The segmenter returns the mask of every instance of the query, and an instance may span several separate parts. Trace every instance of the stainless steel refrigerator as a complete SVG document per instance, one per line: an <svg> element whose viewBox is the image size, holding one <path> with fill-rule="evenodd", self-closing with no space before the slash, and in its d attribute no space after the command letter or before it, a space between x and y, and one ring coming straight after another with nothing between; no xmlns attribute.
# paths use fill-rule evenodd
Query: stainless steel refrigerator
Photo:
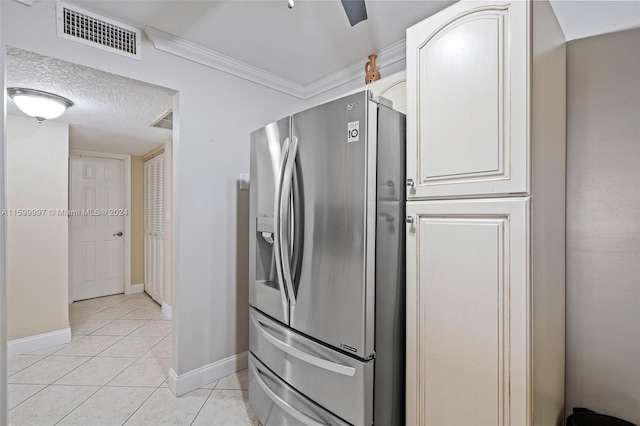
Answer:
<svg viewBox="0 0 640 426"><path fill-rule="evenodd" d="M405 117L381 99L374 100L367 90L307 110L270 124L251 134L250 245L250 326L249 393L250 406L263 426L324 425L387 426L404 425L405 330L404 229L404 177Z"/></svg>

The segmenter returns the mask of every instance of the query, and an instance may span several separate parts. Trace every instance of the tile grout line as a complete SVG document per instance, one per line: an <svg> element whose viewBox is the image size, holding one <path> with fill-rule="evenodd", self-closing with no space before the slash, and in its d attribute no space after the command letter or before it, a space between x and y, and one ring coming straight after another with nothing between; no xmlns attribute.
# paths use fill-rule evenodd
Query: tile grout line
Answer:
<svg viewBox="0 0 640 426"><path fill-rule="evenodd" d="M203 403L191 422L190 425L190 426L194 426L193 425L205 406L207 401L208 401L212 394L214 389L211 389L209 393L205 399L204 399Z"/></svg>
<svg viewBox="0 0 640 426"><path fill-rule="evenodd" d="M86 399L80 404L77 406L55 424L59 423L76 410L90 398L98 392L107 387L109 383L116 379L115 378L119 376L128 368L136 362L142 357L140 356L138 357L119 357L122 358L135 358L136 360L131 364L113 377L111 380L107 381L107 383L99 387L100 388L93 393ZM137 328L128 333L129 334L124 335L119 339L111 345L92 357L91 358L91 359L96 358L102 353L125 338L129 336L136 330L149 322L151 320L149 320L140 325L141 326ZM105 327L110 324L119 319L123 317L121 315L121 317L115 319L105 325ZM147 398L143 403L144 404L149 397L151 397L155 391L154 390ZM137 308L132 311L125 314L123 316L125 316L136 310L137 310ZM100 328L94 331L99 331L102 327L101 328ZM128 299L124 299L123 302L127 300L130 300ZM107 357L100 357L103 358L109 358ZM114 307L116 306L118 305L114 305ZM139 406L138 409L140 408Z"/></svg>
<svg viewBox="0 0 640 426"><path fill-rule="evenodd" d="M146 354L150 352L157 346L163 342L163 340L167 338L171 333L170 331L170 333L163 337L162 338L162 339L155 344L148 350L142 354L140 358L143 358ZM157 358L160 359L167 359L165 358ZM156 337L154 336L149 336L152 337ZM155 358L154 356L153 358ZM169 359L171 359L170 357Z"/></svg>
<svg viewBox="0 0 640 426"><path fill-rule="evenodd" d="M60 423L61 422L72 413L102 389L102 387L98 387L98 389L94 391L96 392L91 393L88 397L81 402L75 407L66 414L59 420L55 423L54 422L54 426Z"/></svg>
<svg viewBox="0 0 640 426"><path fill-rule="evenodd" d="M128 336L135 331L144 326L150 321L152 321L153 320L148 320L132 330L127 334L92 334L99 331L116 321L146 321L144 320L123 320L117 319L110 323L105 325L105 326L98 329L89 335L90 336L121 336L125 337Z"/></svg>
<svg viewBox="0 0 640 426"><path fill-rule="evenodd" d="M49 383L48 384L44 383L7 383L10 384L37 384L35 385L43 384L48 385L46 386L52 385L58 380L59 380L68 374L86 363L91 359L94 357L90 356L83 356L67 355L67 357L72 357L89 358L83 362L66 373L54 379ZM52 356L54 355L52 354L51 354L32 364L28 367L34 366L39 363ZM18 373L14 373L11 377L15 375ZM21 370L22 371L25 369Z"/></svg>
<svg viewBox="0 0 640 426"><path fill-rule="evenodd" d="M69 357L73 356L77 357L81 357L83 356L93 358L97 357L98 355L119 342L126 336L103 336L106 337L122 337L111 344L106 348L98 352L97 354L93 355L75 355L71 354L65 355L56 355L59 356L65 356ZM91 335L86 335L82 337L87 337ZM67 374L71 373L71 371L67 373ZM72 371L76 369L74 367L74 369ZM81 366L76 367L77 368ZM81 340L83 339L78 339Z"/></svg>
<svg viewBox="0 0 640 426"><path fill-rule="evenodd" d="M90 360L94 358L95 357L88 357L88 359L83 362L76 367L73 368L73 369L59 377L53 380L50 384L51 385L55 384L55 382L61 379L67 375L68 374L90 361Z"/></svg>
<svg viewBox="0 0 640 426"><path fill-rule="evenodd" d="M89 335L95 331L99 330L99 329L112 323L116 319L112 320L105 319L105 321L109 321L108 323L94 330L88 334L78 334L84 336L85 336ZM102 321L99 319L93 319L90 317L83 319L78 321L78 322L83 321ZM70 328L73 336L73 330L70 322Z"/></svg>
<svg viewBox="0 0 640 426"><path fill-rule="evenodd" d="M109 309L116 308L123 303L129 300L134 300L138 298L130 297L123 300L114 305L108 306L84 319L89 319L98 314ZM135 306L132 310L119 316L111 320L113 321L121 319L125 316L130 314L135 311L147 305L150 305L153 300L152 300L143 304ZM98 318L94 318L95 320L100 319ZM110 296L105 296L108 297Z"/></svg>
<svg viewBox="0 0 640 426"><path fill-rule="evenodd" d="M9 412L16 408L30 399L50 386L51 386L51 384L47 384L43 386L44 387L29 397L17 404L15 406L8 410L8 412Z"/></svg>
<svg viewBox="0 0 640 426"><path fill-rule="evenodd" d="M21 369L14 372L10 375L7 376L7 380L11 378L11 376L12 376L24 370L24 369L28 368L46 358L48 356L43 356L42 358L38 360L33 363L28 365ZM29 355L27 354L20 354L23 355ZM33 355L36 356L38 355Z"/></svg>
<svg viewBox="0 0 640 426"><path fill-rule="evenodd" d="M172 333L170 332L163 336L141 336L144 337L159 337L160 340L138 356L119 357L115 356L100 357L101 354L127 337L132 335L136 331L153 321L161 314L161 311L151 319L143 318L139 319L145 321L125 335L106 335L92 334L103 328L145 306L153 306L151 299L149 302L137 306L131 311L115 319L106 319L110 321L89 334L76 336L81 336L76 341L61 345L58 349L48 354L44 355L37 361L21 369L14 372L12 376L21 372L53 356L60 357L75 357L86 358L86 360L69 371L50 381L50 383L12 383L18 385L25 385L44 386L33 394L14 406L10 411L15 409L30 400L43 391L53 386L70 387L95 387L96 389L92 392L59 420L55 424L57 425L80 407L96 394L106 387L115 388L141 388L154 389L149 395L125 421L125 423L158 391L166 381L166 379L161 382L159 386L133 386L129 385L119 386L109 386L110 383L118 377L132 365L142 359ZM60 380L83 366L95 358L134 358L133 362L105 384L100 385L55 384ZM70 346L70 345L83 339L88 336L98 336L121 337L96 354L91 356L83 355L55 355L59 352ZM85 318L81 318L73 323L91 320L93 316L110 308L114 308L123 303L134 298L126 298L115 305L99 308L96 313ZM195 417L192 423L199 414L207 401L213 392L213 388L207 396ZM159 360L164 358L148 357L149 360ZM129 320L139 320L134 318L129 318Z"/></svg>
<svg viewBox="0 0 640 426"><path fill-rule="evenodd" d="M150 393L148 397L128 416L122 424L122 426L124 426L139 409L155 394L162 384L158 387L156 387L154 391Z"/></svg>
<svg viewBox="0 0 640 426"><path fill-rule="evenodd" d="M131 357L137 359L127 367L117 374L112 378L106 382L108 383L102 386L105 387L107 386L134 364L140 359L142 355L141 355L137 357ZM130 335L131 333L125 336L126 337L130 336ZM124 338L120 340L122 340L125 338L123 337Z"/></svg>

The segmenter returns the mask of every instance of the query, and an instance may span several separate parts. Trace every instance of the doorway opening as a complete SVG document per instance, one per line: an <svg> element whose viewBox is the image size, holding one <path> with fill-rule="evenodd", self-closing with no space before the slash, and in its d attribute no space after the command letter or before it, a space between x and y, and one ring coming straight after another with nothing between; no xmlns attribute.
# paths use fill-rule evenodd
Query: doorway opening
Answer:
<svg viewBox="0 0 640 426"><path fill-rule="evenodd" d="M146 368L152 358L166 378L171 360L171 246L170 230L172 189L171 183L173 128L151 126L173 108L177 91L18 49L7 48L5 62L7 87L29 87L59 94L73 100L74 105L59 118L39 124L19 111L11 101L7 102L7 139L6 164L7 210L43 211L44 215L15 215L7 217L7 300L9 409L43 389L12 380L12 376L22 374L20 382L24 382L37 364L55 362L57 357L66 362L62 376L66 377L81 366L68 364L71 358L96 365L125 352L132 362L114 369L98 368L114 376L100 379L113 382L129 368ZM161 205L158 219L164 226L163 244L168 244L157 265L167 272L154 296L146 286L145 255L145 160L154 155L162 150L166 168L163 184L166 203ZM58 367L49 366L42 371L53 371Z"/></svg>

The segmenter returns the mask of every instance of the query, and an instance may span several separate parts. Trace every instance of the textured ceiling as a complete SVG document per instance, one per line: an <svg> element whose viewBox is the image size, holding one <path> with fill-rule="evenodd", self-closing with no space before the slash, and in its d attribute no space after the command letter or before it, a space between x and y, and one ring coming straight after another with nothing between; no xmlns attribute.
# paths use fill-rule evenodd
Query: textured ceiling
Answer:
<svg viewBox="0 0 640 426"><path fill-rule="evenodd" d="M172 139L172 131L147 127L172 106L172 98L176 91L37 54L20 49L8 48L6 67L7 87L23 87L42 90L60 95L73 101L75 105L56 120L70 124L70 148L134 155L142 155ZM8 113L18 115L23 115L12 101L8 101Z"/></svg>

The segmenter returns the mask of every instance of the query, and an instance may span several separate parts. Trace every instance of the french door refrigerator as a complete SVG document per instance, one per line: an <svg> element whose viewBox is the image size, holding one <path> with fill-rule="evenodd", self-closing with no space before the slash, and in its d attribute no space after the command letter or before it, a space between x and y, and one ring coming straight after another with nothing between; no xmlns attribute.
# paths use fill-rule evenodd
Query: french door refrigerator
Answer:
<svg viewBox="0 0 640 426"><path fill-rule="evenodd" d="M404 175L405 117L382 99L374 99L367 90L307 110L270 124L251 134L250 245L250 326L249 393L250 406L263 426L323 425L386 426L404 425L405 343L404 220Z"/></svg>

